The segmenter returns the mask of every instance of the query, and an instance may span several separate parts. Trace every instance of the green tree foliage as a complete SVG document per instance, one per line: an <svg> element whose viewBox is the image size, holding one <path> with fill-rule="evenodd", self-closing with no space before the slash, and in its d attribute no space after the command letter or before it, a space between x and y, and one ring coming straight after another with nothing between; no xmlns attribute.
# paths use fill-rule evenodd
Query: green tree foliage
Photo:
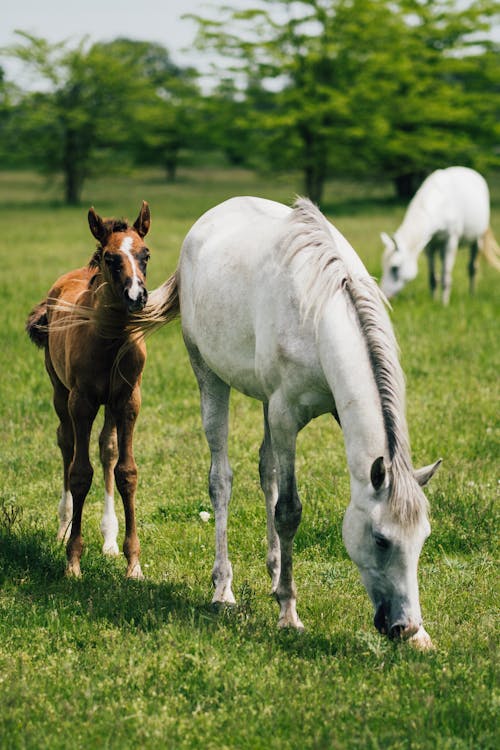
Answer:
<svg viewBox="0 0 500 750"><path fill-rule="evenodd" d="M15 146L18 162L29 162L49 174L62 173L64 177L66 203L78 203L85 178L133 157L145 160L144 151L154 142L158 161L165 152L175 152L179 145L172 145L176 128L190 130L176 118L174 99L169 99L166 83L183 79L179 71L171 62L165 49L159 45L122 39L90 45L85 39L77 47L70 47L66 42L51 44L44 40L21 32L21 42L10 49L9 53L26 64L37 76L38 90L25 93L10 114L5 129L5 142ZM164 126L170 116L170 130ZM163 130L158 126L155 133L155 125L161 122Z"/></svg>
<svg viewBox="0 0 500 750"><path fill-rule="evenodd" d="M408 194L426 171L455 162L483 167L494 162L493 147L498 137L498 76L494 46L487 38L495 3L479 1L467 4L446 0L261 0L259 7L244 12L227 9L227 17L217 22L195 16L199 25L198 44L233 60L233 73L247 82L246 98L265 158L276 167L302 165L306 193L319 202L326 177L334 172L356 174L383 173L393 179L400 195ZM261 112L254 107L249 81L278 81L273 107Z"/></svg>

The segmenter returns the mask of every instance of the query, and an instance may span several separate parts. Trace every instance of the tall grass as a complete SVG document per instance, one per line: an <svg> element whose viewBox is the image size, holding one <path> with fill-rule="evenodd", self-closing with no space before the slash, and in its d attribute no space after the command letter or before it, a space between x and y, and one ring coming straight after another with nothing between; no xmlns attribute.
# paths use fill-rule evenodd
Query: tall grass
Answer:
<svg viewBox="0 0 500 750"><path fill-rule="evenodd" d="M94 249L85 214L92 203L101 214L135 216L143 198L151 203L149 287L157 286L175 268L183 235L202 211L234 194L256 194L290 203L300 188L293 176L283 180L258 178L244 172L184 171L176 185L167 185L156 172L109 178L88 184L82 208L67 208L58 203L56 191L31 174L0 174L2 349L0 490L0 746L7 748L412 748L497 748L495 674L497 592L498 470L499 274L482 266L476 297L467 295L466 252L457 261L451 305L445 309L429 300L423 263L418 277L394 303L393 317L407 380L409 422L415 466L444 457L443 465L429 489L433 533L424 548L420 566L421 602L427 627L438 648L427 655L382 639L373 628L371 606L341 542L340 527L350 491L341 432L326 416L314 421L299 435L297 469L304 512L295 547L299 613L307 628L303 635L277 631L277 604L268 597L269 582L265 570L265 512L258 481L258 448L262 437L260 405L234 393L230 419L230 457L235 477L229 532L238 608L216 615L209 609L214 526L200 520L199 511L211 510L207 490L208 452L201 429L197 389L181 339L178 322L149 339L142 408L134 447L139 466L138 514L145 582L124 581L125 560L102 558L99 525L103 494L98 470L84 510L85 547L81 581L64 579L65 549L55 542L57 505L61 481L60 457L55 442L56 419L42 356L23 333L26 315L60 273L85 263ZM380 274L379 231L395 229L404 212L385 186L330 184L323 209L355 247L373 274ZM500 189L493 193L493 227L500 238ZM92 442L93 464L98 467L96 444Z"/></svg>

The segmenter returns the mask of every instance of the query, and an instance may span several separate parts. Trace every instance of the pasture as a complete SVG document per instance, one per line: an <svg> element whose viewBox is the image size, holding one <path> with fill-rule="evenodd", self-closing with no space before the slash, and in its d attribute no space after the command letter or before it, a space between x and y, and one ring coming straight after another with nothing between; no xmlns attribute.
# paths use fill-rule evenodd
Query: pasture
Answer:
<svg viewBox="0 0 500 750"><path fill-rule="evenodd" d="M0 746L7 748L273 748L497 748L498 695L494 678L498 625L498 463L500 431L498 405L500 274L481 262L476 297L468 297L466 266L468 253L459 251L449 308L430 300L423 256L418 277L394 301L392 314L407 382L407 408L414 466L421 466L443 456L443 465L425 492L430 500L432 532L422 551L419 576L424 623L437 648L428 654L383 639L372 625L372 607L341 541L341 521L350 494L342 434L331 418L318 418L299 435L297 457L298 483L304 510L295 545L295 577L298 589L298 610L306 632L277 631L278 606L270 597L266 567L265 510L258 477L258 451L262 436L261 405L235 393L231 399L230 458L235 475L228 533L238 607L217 615L210 609L214 523L201 521L200 511L211 511L207 488L209 455L200 422L198 392L176 321L149 338L141 411L135 435L135 453L139 468L137 514L144 581L125 581L125 558L102 558L99 527L103 497L96 428L91 446L95 477L83 513L84 554L80 581L64 578L65 548L55 540L62 475L50 386L41 355L23 331L27 314L61 273L86 263L96 247L85 218L90 204L102 215L136 217L142 198L150 202L152 218L148 288L156 287L174 270L183 236L200 213L231 195L253 194L290 203L300 188L298 180L257 177L242 171L207 171L183 171L177 184L167 185L155 171L88 182L81 208L66 208L40 178L22 173L0 174L2 327L0 542ZM322 209L351 242L373 275L380 276L381 230L394 231L405 212L384 185L329 184ZM492 227L500 239L500 184L492 184ZM117 498L121 544L124 515Z"/></svg>

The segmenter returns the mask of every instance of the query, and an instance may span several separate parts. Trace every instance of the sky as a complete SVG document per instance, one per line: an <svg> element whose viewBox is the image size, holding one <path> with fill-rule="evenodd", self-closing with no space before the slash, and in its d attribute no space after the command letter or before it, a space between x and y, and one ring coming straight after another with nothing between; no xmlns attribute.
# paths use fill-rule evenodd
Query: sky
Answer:
<svg viewBox="0 0 500 750"><path fill-rule="evenodd" d="M14 30L20 30L45 38L51 43L67 39L76 43L86 36L92 41L109 41L119 36L161 43L167 48L174 62L181 66L203 67L201 54L192 47L197 25L192 21L180 18L183 14L192 13L211 18L217 18L218 10L225 5L242 9L256 6L255 0L226 0L222 2L206 0L2 0L0 14L0 48L18 42ZM2 57L2 64L9 78L20 75L17 64Z"/></svg>

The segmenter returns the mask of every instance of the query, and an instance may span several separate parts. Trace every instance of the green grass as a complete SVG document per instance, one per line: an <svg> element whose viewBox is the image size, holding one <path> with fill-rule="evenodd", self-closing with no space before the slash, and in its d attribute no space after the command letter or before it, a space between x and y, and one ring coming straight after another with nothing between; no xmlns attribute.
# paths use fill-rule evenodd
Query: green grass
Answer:
<svg viewBox="0 0 500 750"><path fill-rule="evenodd" d="M56 419L42 356L23 333L26 315L60 273L87 262L94 246L85 215L92 203L101 214L135 216L144 197L152 209L150 287L156 286L175 268L181 241L190 225L203 211L232 194L256 194L290 203L301 184L293 177L263 179L244 172L184 171L177 185L166 185L157 172L111 178L88 184L81 209L61 206L56 190L30 174L0 174L2 349L0 491L0 747L4 748L298 748L434 748L498 748L495 655L498 632L498 375L500 368L498 338L499 274L483 265L475 299L467 294L466 253L458 255L451 305L445 309L429 300L423 258L419 276L394 303L393 318L407 380L409 422L415 466L444 457L444 463L429 489L433 533L424 548L420 566L421 603L427 628L438 648L427 655L382 639L373 628L371 606L342 545L340 529L350 490L341 433L327 417L314 421L299 435L297 469L304 511L295 546L295 572L304 634L277 631L278 605L269 598L265 558L265 512L258 481L258 449L261 438L261 406L235 393L232 398L230 456L235 476L229 535L238 608L216 616L210 608L214 526L199 519L199 510L210 510L207 488L208 452L201 429L197 389L176 322L149 339L142 408L134 445L140 471L138 514L145 582L124 581L125 561L102 559L99 526L103 494L98 470L84 510L83 578L78 581L64 579L65 550L55 540L61 472L55 437ZM404 213L385 186L330 184L324 210L349 239L374 275L380 274L379 230L394 230ZM500 238L500 189L493 193L493 227ZM93 464L99 468L93 440Z"/></svg>

